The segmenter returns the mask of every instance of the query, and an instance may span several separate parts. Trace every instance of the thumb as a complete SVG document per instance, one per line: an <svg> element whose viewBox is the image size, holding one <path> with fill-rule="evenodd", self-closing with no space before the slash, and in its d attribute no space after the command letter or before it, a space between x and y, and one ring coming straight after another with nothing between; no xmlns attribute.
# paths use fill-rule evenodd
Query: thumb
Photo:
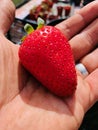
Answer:
<svg viewBox="0 0 98 130"><path fill-rule="evenodd" d="M0 15L0 32L4 34L6 34L10 27L13 21L15 14L15 7L12 1L10 0L2 0L4 1L0 1L0 12L2 12Z"/></svg>

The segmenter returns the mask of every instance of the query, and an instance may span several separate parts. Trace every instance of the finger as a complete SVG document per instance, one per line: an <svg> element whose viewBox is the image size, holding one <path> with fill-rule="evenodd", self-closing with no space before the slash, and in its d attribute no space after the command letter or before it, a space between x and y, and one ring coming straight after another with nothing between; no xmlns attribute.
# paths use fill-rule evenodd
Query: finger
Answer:
<svg viewBox="0 0 98 130"><path fill-rule="evenodd" d="M71 113L73 113L74 116L77 121L78 125L80 121L81 123L84 115L89 109L98 99L98 69L95 70L95 71L90 74L87 78L83 80L79 75L77 78L77 88L75 93L72 97L66 98L64 100L67 105L70 109Z"/></svg>
<svg viewBox="0 0 98 130"><path fill-rule="evenodd" d="M89 73L93 72L94 70L98 68L98 58L97 60L98 56L98 48L92 52L84 57L82 58L80 62L84 65Z"/></svg>
<svg viewBox="0 0 98 130"><path fill-rule="evenodd" d="M91 51L97 46L98 46L98 18L95 20L86 28L79 34L74 37L70 40L70 42L72 49L74 55L75 61L79 60L80 58L84 56Z"/></svg>
<svg viewBox="0 0 98 130"><path fill-rule="evenodd" d="M1 13L0 14L0 32L4 34L6 34L10 27L13 21L15 13L15 7L12 1L10 0L1 0L0 3L0 12L3 12Z"/></svg>
<svg viewBox="0 0 98 130"><path fill-rule="evenodd" d="M55 26L60 29L67 38L70 39L75 35L78 33L85 27L89 24L95 19L98 17L98 1L93 1L95 2L92 2L86 6L82 8L79 12L72 17L68 19L57 25Z"/></svg>
<svg viewBox="0 0 98 130"><path fill-rule="evenodd" d="M90 95L90 99L91 103L94 102L98 101L98 68L90 74L85 80L88 84L88 85L90 88L91 93L90 93L89 97Z"/></svg>

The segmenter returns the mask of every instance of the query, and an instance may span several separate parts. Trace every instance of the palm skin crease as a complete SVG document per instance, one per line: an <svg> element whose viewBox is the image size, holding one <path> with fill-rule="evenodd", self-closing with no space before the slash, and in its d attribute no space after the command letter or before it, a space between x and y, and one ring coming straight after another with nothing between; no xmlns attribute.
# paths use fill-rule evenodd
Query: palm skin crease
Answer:
<svg viewBox="0 0 98 130"><path fill-rule="evenodd" d="M32 76L26 71L20 63L19 61L18 54L19 45L15 45L5 38L4 33L5 32L1 31L0 36L0 89L0 129L3 130L33 130L31 129L38 130L78 130L78 129L82 122L84 115L89 108L98 100L98 90L97 86L98 82L96 77L98 77L98 65L97 67L92 73L85 78L77 70L77 80L78 82L77 89L74 95L68 98L60 98L54 95L47 90ZM89 22L87 23L91 25L85 29L88 29L83 31L84 34L88 32L88 31L92 31L96 32L94 36L98 36L98 28L97 30L98 24L98 16L97 12L98 8L98 2L93 3L95 4L89 6L88 12L89 12L93 9L95 16L93 16L86 15L87 16L91 18L91 21L87 21ZM72 47L75 57L75 61L79 60L80 59L76 57L76 52L81 50L75 49L75 48L74 44L75 40L79 40L78 38L74 36L77 32L81 32L79 26L78 29L74 29L73 34L66 31L69 40L72 45ZM81 52L80 57L84 56L89 52ZM83 14L87 12L87 8L86 8L79 13ZM76 21L80 23L82 23L83 28L86 27L86 23L84 27L84 21ZM92 47L87 45L85 46L89 49L85 51L91 51ZM94 39L94 43L98 43L97 39ZM76 15L76 16L72 18L77 19L79 15ZM61 28L61 25L57 25L58 28ZM71 25L71 18L68 23L70 23ZM64 30L61 29L63 33ZM92 24L90 24L91 22L92 20ZM86 18L85 21L87 22Z"/></svg>

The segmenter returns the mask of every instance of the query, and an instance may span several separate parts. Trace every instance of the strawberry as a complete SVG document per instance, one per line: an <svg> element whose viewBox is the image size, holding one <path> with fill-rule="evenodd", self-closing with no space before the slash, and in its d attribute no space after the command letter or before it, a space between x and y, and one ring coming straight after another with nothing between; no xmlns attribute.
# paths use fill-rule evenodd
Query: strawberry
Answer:
<svg viewBox="0 0 98 130"><path fill-rule="evenodd" d="M71 48L66 38L60 31L60 30L55 27L51 26L44 26L28 34L22 43L19 49L19 55L20 61L25 68L37 79L47 88L53 93L58 96L70 96L75 92L77 83L77 79L76 74L75 65Z"/></svg>

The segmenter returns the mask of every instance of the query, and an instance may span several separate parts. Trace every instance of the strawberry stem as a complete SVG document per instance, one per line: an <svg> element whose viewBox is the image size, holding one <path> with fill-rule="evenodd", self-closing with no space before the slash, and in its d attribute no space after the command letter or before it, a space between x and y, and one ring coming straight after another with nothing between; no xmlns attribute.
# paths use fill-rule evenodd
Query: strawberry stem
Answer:
<svg viewBox="0 0 98 130"><path fill-rule="evenodd" d="M42 28L45 24L45 21L41 18L39 17L37 20L38 27L36 28L38 29Z"/></svg>
<svg viewBox="0 0 98 130"><path fill-rule="evenodd" d="M34 30L34 29L31 25L27 23L24 27L24 29L27 33L28 34L32 33Z"/></svg>
<svg viewBox="0 0 98 130"><path fill-rule="evenodd" d="M21 42L23 42L25 40L26 36L24 36L21 38Z"/></svg>

